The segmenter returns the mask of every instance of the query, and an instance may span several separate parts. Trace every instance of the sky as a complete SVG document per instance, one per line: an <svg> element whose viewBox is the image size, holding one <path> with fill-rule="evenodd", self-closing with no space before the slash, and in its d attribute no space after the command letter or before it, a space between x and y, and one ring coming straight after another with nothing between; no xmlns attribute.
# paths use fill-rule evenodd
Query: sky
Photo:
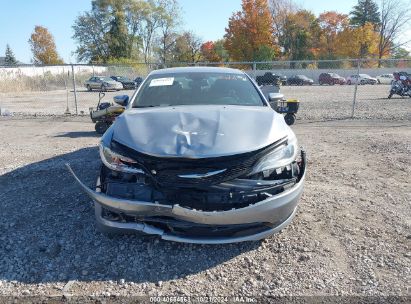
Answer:
<svg viewBox="0 0 411 304"><path fill-rule="evenodd" d="M73 53L76 48L75 41L71 38L73 35L72 26L77 16L83 12L91 9L91 0L0 0L0 56L4 56L6 44L9 44L18 60L24 63L30 63L32 55L28 41L35 25L41 25L47 27L54 37L58 53L66 63L76 63L76 57ZM241 9L241 0L178 0L182 9L183 29L193 31L205 41L219 39L223 37L228 24L228 20L232 13ZM348 13L358 0L325 1L321 0L294 0L300 7L311 10L317 15L324 11L335 10L344 13Z"/></svg>

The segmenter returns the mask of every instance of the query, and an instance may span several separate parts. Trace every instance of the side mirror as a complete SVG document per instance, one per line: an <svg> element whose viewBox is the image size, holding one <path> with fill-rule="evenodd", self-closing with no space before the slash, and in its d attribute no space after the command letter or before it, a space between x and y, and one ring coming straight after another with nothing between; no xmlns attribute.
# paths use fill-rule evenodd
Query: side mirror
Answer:
<svg viewBox="0 0 411 304"><path fill-rule="evenodd" d="M121 96L116 96L113 98L115 103L121 106L125 106L124 107L128 105L129 100L129 96L127 95L119 95Z"/></svg>
<svg viewBox="0 0 411 304"><path fill-rule="evenodd" d="M284 95L281 93L269 93L268 98L269 96L269 102L273 102L282 101L280 100L284 99Z"/></svg>
<svg viewBox="0 0 411 304"><path fill-rule="evenodd" d="M284 95L280 93L269 93L268 98L269 96L269 103L272 109L276 110L278 106L278 102L284 99Z"/></svg>

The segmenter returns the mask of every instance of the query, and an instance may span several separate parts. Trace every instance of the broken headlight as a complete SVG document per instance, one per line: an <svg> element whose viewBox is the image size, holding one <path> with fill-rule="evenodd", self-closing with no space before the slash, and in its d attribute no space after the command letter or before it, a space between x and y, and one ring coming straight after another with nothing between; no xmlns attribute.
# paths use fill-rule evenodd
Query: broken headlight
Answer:
<svg viewBox="0 0 411 304"><path fill-rule="evenodd" d="M126 173L135 174L139 173L144 174L144 170L135 167L137 162L130 158L119 154L113 151L102 143L100 143L99 150L101 159L105 166L112 170Z"/></svg>
<svg viewBox="0 0 411 304"><path fill-rule="evenodd" d="M294 162L297 156L298 148L296 135L292 134L286 142L259 160L254 166L252 170L249 174L249 176L263 172L264 176L268 175L276 169L284 167Z"/></svg>

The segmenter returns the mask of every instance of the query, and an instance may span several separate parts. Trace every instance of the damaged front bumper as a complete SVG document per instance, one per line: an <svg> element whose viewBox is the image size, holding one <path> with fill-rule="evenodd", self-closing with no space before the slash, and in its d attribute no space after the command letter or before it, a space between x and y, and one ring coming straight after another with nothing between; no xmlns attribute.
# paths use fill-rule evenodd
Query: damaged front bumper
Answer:
<svg viewBox="0 0 411 304"><path fill-rule="evenodd" d="M159 236L163 239L178 242L209 244L218 244L260 240L279 231L289 224L296 213L298 201L303 191L305 176L306 159L302 162L301 175L296 184L280 193L269 197L256 203L240 208L222 211L204 211L183 207L178 204L169 205L135 200L131 200L109 196L99 191L99 180L97 187L97 191L93 191L81 182L67 163L67 167L82 189L95 203L95 208L97 224L108 230L128 232L136 231ZM103 216L105 210L124 215L128 218L149 219L147 220L111 220ZM169 225L165 223L175 221L189 227L188 231L194 231L193 233L182 233L176 229L168 229ZM226 233L213 233L222 230L229 231ZM159 221L163 225L156 225ZM204 233L205 229L211 233ZM203 231L197 235L196 231ZM156 221L150 220L155 217ZM234 232L229 232L234 228Z"/></svg>

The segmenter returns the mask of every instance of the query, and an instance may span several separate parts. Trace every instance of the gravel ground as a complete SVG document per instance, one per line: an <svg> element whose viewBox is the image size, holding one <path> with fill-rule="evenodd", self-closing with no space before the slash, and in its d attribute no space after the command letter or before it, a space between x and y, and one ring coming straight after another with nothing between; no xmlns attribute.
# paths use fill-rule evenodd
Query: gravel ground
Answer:
<svg viewBox="0 0 411 304"><path fill-rule="evenodd" d="M95 231L93 208L89 198L82 194L63 164L69 161L82 179L90 186L94 184L99 166L96 136L91 122L85 117L21 118L0 118L0 263L0 296L51 296L55 297L88 296L114 300L122 296L183 296L194 295L207 296L248 296L252 297L293 295L298 296L409 296L395 301L410 301L409 283L411 279L410 219L411 133L410 106L396 113L402 120L392 121L393 113L387 113L387 120L347 120L323 121L301 120L293 127L301 143L308 150L309 162L306 186L297 215L292 224L280 233L260 242L210 246L170 243L153 237L127 236L109 238ZM302 117L312 117L302 111Z"/></svg>
<svg viewBox="0 0 411 304"><path fill-rule="evenodd" d="M301 119L314 120L345 119L351 115L355 86L351 85L321 86L316 85L312 86L283 86L280 91L284 94L286 98L298 98L301 102L301 110L297 117ZM358 87L356 109L356 118L395 120L411 120L411 98L403 98L396 96L391 100L387 99L390 86L386 85L364 85ZM27 115L63 115L67 106L67 93L64 89L55 91L41 92L28 92L0 93L0 107L6 108L13 113ZM96 107L98 100L98 92L88 92L84 89L80 88L77 95L78 105L78 113L82 112L88 116L90 107ZM122 91L118 92L107 92L104 101L108 101L112 102L112 98L116 95L125 94L131 96L134 91ZM74 96L72 92L68 92L68 105L71 113L75 113ZM263 91L268 91L271 89L266 87Z"/></svg>

